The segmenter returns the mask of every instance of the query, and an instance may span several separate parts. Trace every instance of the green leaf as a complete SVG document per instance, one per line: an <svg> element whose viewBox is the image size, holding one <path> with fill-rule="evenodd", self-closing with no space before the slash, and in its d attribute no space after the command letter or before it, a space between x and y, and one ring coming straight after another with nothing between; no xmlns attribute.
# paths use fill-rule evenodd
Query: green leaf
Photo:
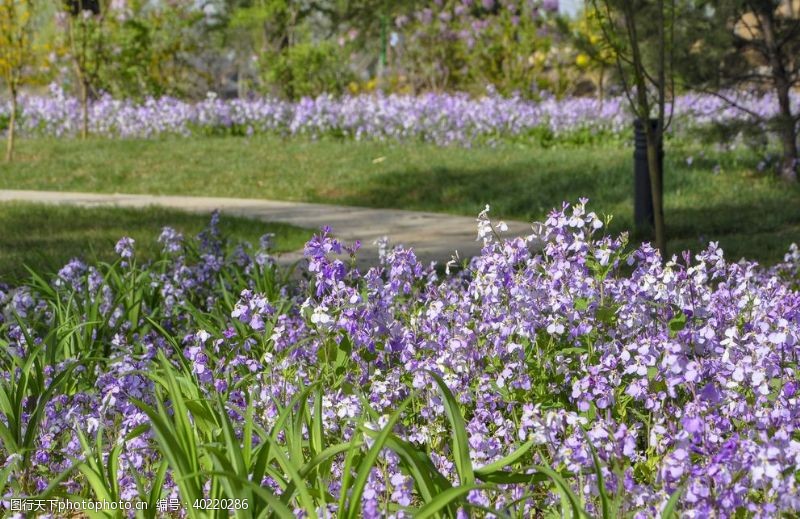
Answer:
<svg viewBox="0 0 800 519"><path fill-rule="evenodd" d="M412 400L412 397L408 397L390 416L386 425L374 441L372 446L357 467L357 473L348 502L348 506L344 516L349 519L355 519L359 516L361 504L361 499L370 473L372 469L376 464L380 453L391 434L392 430L399 419L402 413ZM344 485L340 492L346 493L347 489ZM347 468L347 462L344 467Z"/></svg>
<svg viewBox="0 0 800 519"><path fill-rule="evenodd" d="M534 444L534 440L530 440L518 448L512 453L492 463L475 470L475 475L483 480L483 476L490 475L495 472L500 471L504 468L516 462L526 454L531 449Z"/></svg>
<svg viewBox="0 0 800 519"><path fill-rule="evenodd" d="M450 483L438 470L427 455L406 441L399 438L392 433L387 440L386 446L397 454L401 460L401 464L410 474L425 503L432 501L436 495L453 487ZM378 432L363 427L364 433L372 437L378 437Z"/></svg>
<svg viewBox="0 0 800 519"><path fill-rule="evenodd" d="M662 519L671 519L672 517L676 517L676 510L678 502L682 493L685 487L681 486L673 492L662 511L661 516Z"/></svg>
<svg viewBox="0 0 800 519"><path fill-rule="evenodd" d="M547 475L555 485L557 490L561 497L562 507L562 517L570 517L574 519L585 518L589 516L582 507L580 503L580 498L573 492L565 479L558 473L549 467L541 466L535 466L534 469Z"/></svg>
<svg viewBox="0 0 800 519"><path fill-rule="evenodd" d="M537 472L535 468L525 468L513 472L509 472L500 470L479 476L481 480L487 483L504 484L527 484L547 482L550 478L545 474Z"/></svg>
<svg viewBox="0 0 800 519"><path fill-rule="evenodd" d="M475 483L475 476L471 461L465 421L464 420L459 407L452 393L439 375L431 371L427 371L433 379L443 396L445 411L451 426L452 447L457 471L461 485L469 485Z"/></svg>
<svg viewBox="0 0 800 519"><path fill-rule="evenodd" d="M681 331L686 327L687 321L687 316L680 310L669 322L670 337L676 337L677 333Z"/></svg>
<svg viewBox="0 0 800 519"><path fill-rule="evenodd" d="M580 355L588 353L588 349L580 347L570 347L566 348L560 349L557 352L563 355L570 355L575 354Z"/></svg>
<svg viewBox="0 0 800 519"><path fill-rule="evenodd" d="M344 462L342 482L338 504L338 510L342 511L346 510L345 506L346 500L348 496L347 491L351 486L351 483L353 479L352 472L354 467L360 464L358 457L361 450L355 447L359 443L357 435L353 434L350 443L351 448L346 451L345 462Z"/></svg>
<svg viewBox="0 0 800 519"><path fill-rule="evenodd" d="M303 479L299 473L299 467L292 461L288 457L279 446L275 445L271 452L283 472L287 474L293 483L296 490L295 494L300 504L311 519L317 518L316 509L308 488ZM294 496L285 493L281 496L281 500L285 505ZM267 438L266 441L273 442L272 438Z"/></svg>
<svg viewBox="0 0 800 519"><path fill-rule="evenodd" d="M477 485L473 483L450 488L439 494L432 500L416 511L414 515L415 519L426 519L436 515L445 508L465 499L466 495L471 491L483 488L488 488L484 485Z"/></svg>
<svg viewBox="0 0 800 519"><path fill-rule="evenodd" d="M613 505L607 491L600 461L595 448L591 440L585 430L583 430L584 437L590 450L597 479L597 486L600 497L602 514L603 519L615 519L617 511Z"/></svg>
<svg viewBox="0 0 800 519"><path fill-rule="evenodd" d="M584 311L588 309L589 305L589 299L585 298L576 298L574 301L574 306L575 310L580 311Z"/></svg>
<svg viewBox="0 0 800 519"><path fill-rule="evenodd" d="M605 324L609 325L613 325L616 320L616 314L617 308L613 305L603 305L605 306L598 307L595 315L597 320Z"/></svg>
<svg viewBox="0 0 800 519"><path fill-rule="evenodd" d="M247 479L244 479L234 473L230 473L212 472L210 475L227 478L234 480L243 487L247 488L266 502L268 507L268 510L281 519L293 519L296 517L289 508L269 490ZM314 513L313 508L310 513Z"/></svg>

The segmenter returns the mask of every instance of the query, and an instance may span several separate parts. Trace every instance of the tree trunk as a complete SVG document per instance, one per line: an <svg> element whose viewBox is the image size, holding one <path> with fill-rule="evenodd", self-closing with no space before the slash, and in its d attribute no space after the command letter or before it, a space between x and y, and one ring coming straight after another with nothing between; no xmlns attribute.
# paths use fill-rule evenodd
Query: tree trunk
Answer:
<svg viewBox="0 0 800 519"><path fill-rule="evenodd" d="M798 178L797 170L798 162L797 135L795 122L791 110L791 103L788 85L783 85L778 90L778 97L780 110L779 123L779 133L783 151L783 156L780 167L779 173L782 179L788 182L797 182Z"/></svg>
<svg viewBox="0 0 800 519"><path fill-rule="evenodd" d="M664 9L664 0L657 0L658 29L658 63L657 67L658 113L658 122L654 132L649 122L645 127L647 132L647 151L653 203L656 244L662 255L662 261L667 261L666 234L663 209L663 162L659 156L662 152L664 128L665 124L666 88L666 47Z"/></svg>
<svg viewBox="0 0 800 519"><path fill-rule="evenodd" d="M85 140L88 136L88 88L86 84L86 81L82 79L80 82L81 86L81 110L82 114L81 133L81 139Z"/></svg>
<svg viewBox="0 0 800 519"><path fill-rule="evenodd" d="M604 90L605 68L605 64L602 64L600 68L599 75L598 85L599 95L599 99L601 107L602 107L604 100L604 94L605 94Z"/></svg>
<svg viewBox="0 0 800 519"><path fill-rule="evenodd" d="M17 111L17 94L15 89L11 89L11 111L9 119L9 123L7 137L7 144L5 158L6 162L10 163L13 159L13 155L15 142L15 131Z"/></svg>
<svg viewBox="0 0 800 519"><path fill-rule="evenodd" d="M646 73L639 45L639 41L635 23L635 15L632 2L624 2L625 9L624 15L628 38L631 44L636 90L636 105L634 109L644 125L647 144L647 153L651 192L656 248L660 250L662 262L666 261L667 257L666 240L666 231L663 208L662 177L661 164L659 160L659 143L664 124L663 115L663 93L660 92L659 101L659 121L657 127L653 128L649 122L651 106L647 96Z"/></svg>
<svg viewBox="0 0 800 519"><path fill-rule="evenodd" d="M654 130L647 120L644 125L645 129L647 144L647 156L653 208L655 239L655 244L661 253L662 261L666 261L667 257L666 238L666 231L663 207L663 173L661 169L661 162L659 159L659 147L658 130Z"/></svg>
<svg viewBox="0 0 800 519"><path fill-rule="evenodd" d="M797 182L797 161L798 157L796 124L792 114L790 95L791 85L790 75L786 68L784 52L778 43L775 32L775 24L773 7L771 3L762 4L757 2L757 10L760 26L763 32L765 45L779 105L779 114L777 118L778 129L783 149L783 157L780 167L780 177L789 182Z"/></svg>
<svg viewBox="0 0 800 519"><path fill-rule="evenodd" d="M797 137L793 127L784 129L781 133L781 137L783 149L783 157L780 169L780 175L783 180L794 183L798 181L798 174L797 170L798 162L798 152L796 144Z"/></svg>

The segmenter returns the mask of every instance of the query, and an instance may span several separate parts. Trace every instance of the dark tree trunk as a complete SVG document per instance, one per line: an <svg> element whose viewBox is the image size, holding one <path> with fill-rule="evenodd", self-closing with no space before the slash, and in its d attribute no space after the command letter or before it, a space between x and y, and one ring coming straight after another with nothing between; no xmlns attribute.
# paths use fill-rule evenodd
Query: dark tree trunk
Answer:
<svg viewBox="0 0 800 519"><path fill-rule="evenodd" d="M9 120L6 151L5 158L6 162L11 162L13 159L15 140L16 122L18 106L16 88L11 88L11 110Z"/></svg>
<svg viewBox="0 0 800 519"><path fill-rule="evenodd" d="M781 165L780 174L781 178L789 182L798 182L798 177L797 169L798 161L798 153L796 145L796 132L791 129L788 129L782 132L782 143L784 151Z"/></svg>
<svg viewBox="0 0 800 519"><path fill-rule="evenodd" d="M662 256L662 260L666 261L667 257L666 236L666 230L663 207L663 195L662 166L659 157L659 137L656 133L660 130L655 129L649 124L644 124L647 142L647 151L648 167L649 171L655 231L655 244Z"/></svg>
<svg viewBox="0 0 800 519"><path fill-rule="evenodd" d="M644 63L639 45L639 40L635 20L635 14L632 4L626 2L624 14L628 37L631 47L636 95L636 102L635 111L644 124L647 143L647 154L653 209L655 244L661 254L662 261L666 261L667 257L666 238L666 228L663 209L662 177L661 162L659 158L659 144L664 125L664 101L663 88L664 74L662 69L659 70L660 87L658 121L656 128L647 122L650 117L651 105L647 95L646 73Z"/></svg>
<svg viewBox="0 0 800 519"><path fill-rule="evenodd" d="M791 111L790 90L787 83L778 88L778 97L780 113L778 123L778 130L783 150L783 155L779 173L782 179L791 182L797 182L798 178L797 173L798 160L797 137L796 125Z"/></svg>
<svg viewBox="0 0 800 519"><path fill-rule="evenodd" d="M81 79L81 88L80 92L81 98L81 113L82 117L81 126L81 137L84 141L88 136L88 87L85 80Z"/></svg>
<svg viewBox="0 0 800 519"><path fill-rule="evenodd" d="M783 149L783 157L781 162L779 174L785 180L791 182L797 182L797 162L798 156L796 123L793 116L790 97L791 85L790 74L786 67L786 61L783 50L778 43L776 35L774 7L771 2L755 2L754 9L757 13L764 40L765 48L778 100L779 115L776 119L777 129Z"/></svg>

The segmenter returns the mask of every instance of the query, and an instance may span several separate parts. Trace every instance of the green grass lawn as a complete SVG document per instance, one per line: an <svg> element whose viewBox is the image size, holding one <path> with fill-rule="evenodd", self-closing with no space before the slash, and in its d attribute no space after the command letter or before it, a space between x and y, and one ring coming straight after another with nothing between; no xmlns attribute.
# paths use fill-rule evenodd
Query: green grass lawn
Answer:
<svg viewBox="0 0 800 519"><path fill-rule="evenodd" d="M586 195L590 200L590 208L598 213L613 214L612 231L630 229L632 222L632 150L617 141L581 147L569 146L547 148L510 144L497 148L458 149L419 144L368 143L259 137L255 138L204 138L152 140L21 140L17 163L0 166L0 188L224 196L275 199L411 209L474 215L488 202L495 217L530 220L542 218L553 207ZM757 157L749 151L717 152L694 143L666 144L665 208L671 251L700 248L709 241L718 240L731 258L747 257L767 262L780 261L790 242L800 240L800 188L783 184L769 175L756 172ZM688 156L695 157L691 167L685 162Z"/></svg>
<svg viewBox="0 0 800 519"><path fill-rule="evenodd" d="M156 257L161 249L157 239L164 225L174 227L188 237L194 236L206 227L210 217L153 207L145 210L114 208L85 208L16 203L0 203L0 281L14 283L27 278L26 264L39 273L54 273L74 256L90 261L114 261L118 259L113 247L119 238L126 236L134 238L137 257L140 262ZM225 236L234 242L245 241L256 244L262 235L269 232L276 234L275 245L278 252L298 250L311 235L312 231L288 225L222 216L220 226Z"/></svg>

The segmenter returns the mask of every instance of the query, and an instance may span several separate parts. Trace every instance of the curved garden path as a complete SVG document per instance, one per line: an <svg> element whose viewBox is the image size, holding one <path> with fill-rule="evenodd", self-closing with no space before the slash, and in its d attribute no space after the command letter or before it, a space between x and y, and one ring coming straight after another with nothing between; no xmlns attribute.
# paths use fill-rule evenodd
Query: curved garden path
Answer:
<svg viewBox="0 0 800 519"><path fill-rule="evenodd" d="M481 245L477 240L477 226L475 218L432 213L390 209L379 209L254 199L157 195L112 194L18 190L0 190L0 201L18 201L53 204L69 204L83 206L112 206L142 208L157 206L194 212L209 213L216 209L225 214L275 222L282 222L316 230L325 225L329 225L337 237L347 242L361 240L362 248L359 254L359 263L372 264L378 259L377 248L372 242L387 235L390 245L401 244L414 249L418 257L425 262L433 261L442 262L450 261L456 250L461 258L473 256L479 253ZM531 234L531 224L515 221L506 221L508 228L507 236ZM281 263L289 263L303 256L298 252L281 255Z"/></svg>

